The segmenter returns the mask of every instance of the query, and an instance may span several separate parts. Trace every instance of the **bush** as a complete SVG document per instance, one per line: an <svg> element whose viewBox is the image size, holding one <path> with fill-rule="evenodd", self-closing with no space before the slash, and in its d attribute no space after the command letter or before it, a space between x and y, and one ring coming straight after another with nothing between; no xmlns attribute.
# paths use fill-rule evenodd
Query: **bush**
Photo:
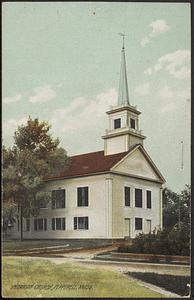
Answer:
<svg viewBox="0 0 194 300"><path fill-rule="evenodd" d="M160 230L147 234L142 233L137 236L133 241L131 246L127 245L121 245L118 248L118 252L124 253L141 253L150 254L173 255L177 255L190 256L190 241L189 237L185 232L183 227L179 230L175 227L171 230Z"/></svg>

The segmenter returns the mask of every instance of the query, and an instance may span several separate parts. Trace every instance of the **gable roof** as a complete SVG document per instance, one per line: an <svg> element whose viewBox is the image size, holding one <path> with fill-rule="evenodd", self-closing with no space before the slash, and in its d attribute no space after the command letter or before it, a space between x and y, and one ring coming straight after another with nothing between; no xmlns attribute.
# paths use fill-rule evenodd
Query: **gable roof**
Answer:
<svg viewBox="0 0 194 300"><path fill-rule="evenodd" d="M148 162L159 177L159 181L156 181L164 184L165 180L164 178L150 157L141 144L135 144L130 147L128 151L120 153L109 155L104 155L104 151L100 151L83 154L73 156L69 157L70 160L69 165L64 168L65 169L58 174L60 175L45 178L45 181L65 179L72 178L94 174L100 174L105 172L118 173L114 171L114 168L122 162L126 158L133 153L136 149L140 149ZM135 176L132 173L131 176ZM130 169L129 172L130 175Z"/></svg>
<svg viewBox="0 0 194 300"><path fill-rule="evenodd" d="M123 158L135 148L139 145L137 144L134 145L129 148L129 151L111 155L104 155L104 151L93 152L69 157L70 158L70 162L68 167L61 172L58 176L47 177L46 180L63 179L74 177L87 175L95 173L99 173L107 171L110 171L111 168Z"/></svg>

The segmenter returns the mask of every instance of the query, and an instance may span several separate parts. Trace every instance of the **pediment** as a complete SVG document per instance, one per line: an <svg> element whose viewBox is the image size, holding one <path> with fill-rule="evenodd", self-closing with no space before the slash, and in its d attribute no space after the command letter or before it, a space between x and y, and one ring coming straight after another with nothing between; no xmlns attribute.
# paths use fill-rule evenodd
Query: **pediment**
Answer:
<svg viewBox="0 0 194 300"><path fill-rule="evenodd" d="M161 182L165 182L165 180L162 175L153 162L143 147L139 145L133 151L129 153L119 162L110 170L124 174L128 175L127 174L145 178L147 179L154 180Z"/></svg>

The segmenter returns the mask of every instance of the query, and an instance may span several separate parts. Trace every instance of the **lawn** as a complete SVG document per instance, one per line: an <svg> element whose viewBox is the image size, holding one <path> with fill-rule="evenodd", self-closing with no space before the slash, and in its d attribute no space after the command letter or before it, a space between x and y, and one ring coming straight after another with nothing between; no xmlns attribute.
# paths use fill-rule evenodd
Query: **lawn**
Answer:
<svg viewBox="0 0 194 300"><path fill-rule="evenodd" d="M2 285L3 297L15 298L26 297L70 297L125 297L129 298L136 297L141 297L145 298L149 297L156 298L160 298L164 296L149 289L141 286L135 281L116 272L104 270L103 268L90 269L69 263L55 264L49 261L39 259L35 260L26 260L19 258L13 258L3 257L2 280Z"/></svg>

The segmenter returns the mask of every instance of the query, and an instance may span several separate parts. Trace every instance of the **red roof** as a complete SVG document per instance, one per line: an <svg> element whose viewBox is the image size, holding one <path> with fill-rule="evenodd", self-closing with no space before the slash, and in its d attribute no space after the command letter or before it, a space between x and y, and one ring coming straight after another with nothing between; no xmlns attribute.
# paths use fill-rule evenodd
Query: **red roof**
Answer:
<svg viewBox="0 0 194 300"><path fill-rule="evenodd" d="M47 180L61 179L65 178L88 175L92 173L98 173L108 171L118 162L125 156L133 149L137 146L137 145L138 144L134 145L126 152L110 155L104 155L104 151L93 152L69 157L70 158L70 162L68 168L63 171L58 175L60 176L51 177L47 177Z"/></svg>

